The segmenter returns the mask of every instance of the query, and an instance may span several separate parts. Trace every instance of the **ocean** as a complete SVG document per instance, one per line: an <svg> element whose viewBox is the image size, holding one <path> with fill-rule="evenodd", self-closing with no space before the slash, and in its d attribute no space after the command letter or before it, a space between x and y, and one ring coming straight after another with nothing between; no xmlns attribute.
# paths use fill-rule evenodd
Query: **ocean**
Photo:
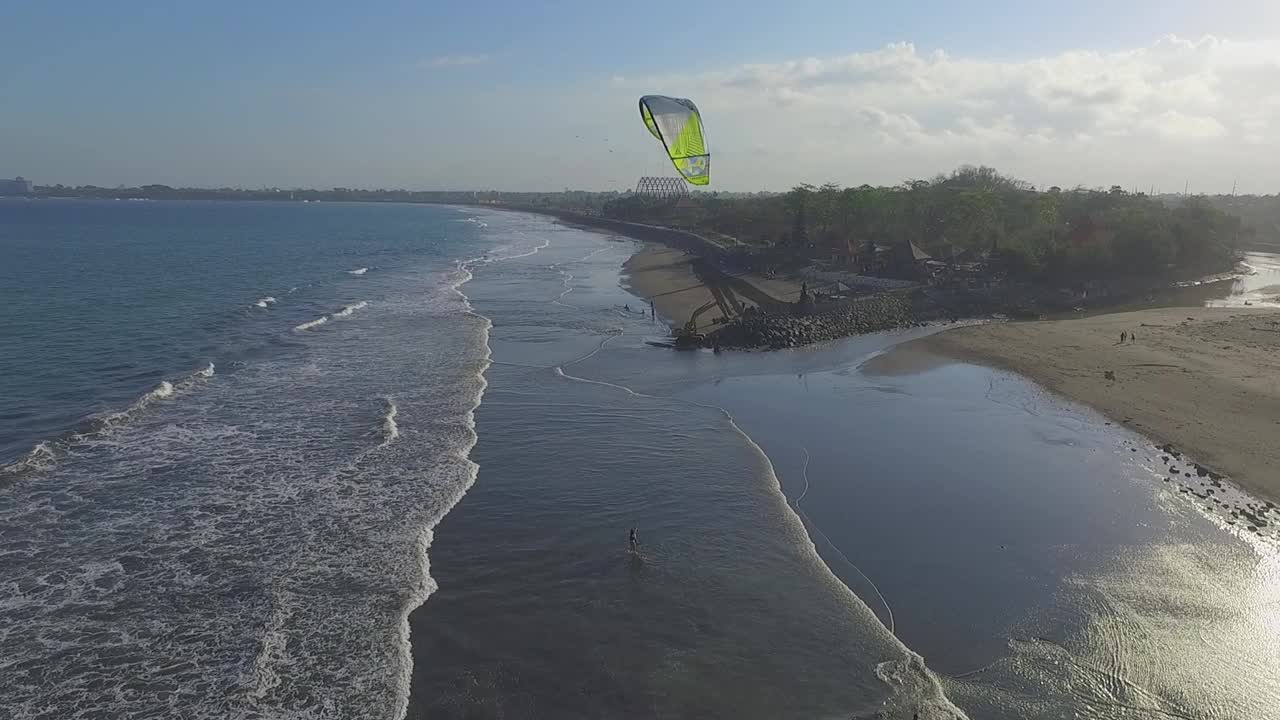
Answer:
<svg viewBox="0 0 1280 720"><path fill-rule="evenodd" d="M472 216L446 207L49 201L0 205L0 398L0 564L1 705L7 717L299 717L398 717L405 705L410 664L404 616L430 592L424 559L431 527L472 484L476 468L466 457L475 439L471 413L483 390L488 320L472 314L457 288L469 278L468 263L534 250L537 238L489 236Z"/></svg>
<svg viewBox="0 0 1280 720"><path fill-rule="evenodd" d="M955 363L900 376L871 376L861 363L927 327L778 353L672 353L646 343L667 333L626 290L621 265L638 245L530 215L463 208L400 205L0 201L0 707L8 717L357 718L690 717L779 718L1267 717L1280 703L1280 561L1274 537L1253 537L1163 480L1158 448L1007 373ZM641 553L626 552L630 527L640 533Z"/></svg>

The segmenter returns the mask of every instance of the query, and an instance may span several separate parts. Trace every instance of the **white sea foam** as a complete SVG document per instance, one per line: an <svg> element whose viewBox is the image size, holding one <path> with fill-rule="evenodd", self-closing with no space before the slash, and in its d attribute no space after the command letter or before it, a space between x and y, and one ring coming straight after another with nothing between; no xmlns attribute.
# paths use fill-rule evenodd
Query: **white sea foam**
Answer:
<svg viewBox="0 0 1280 720"><path fill-rule="evenodd" d="M317 319L302 323L294 327L294 331L301 332L324 324L329 320L328 316L323 316Z"/></svg>
<svg viewBox="0 0 1280 720"><path fill-rule="evenodd" d="M385 399L386 405L386 410L384 414L381 430L384 438L378 447L386 447L392 443L400 437L399 429L396 421L396 417L398 413L398 408L393 399L389 397Z"/></svg>
<svg viewBox="0 0 1280 720"><path fill-rule="evenodd" d="M57 452L54 445L48 441L43 441L38 443L29 451L19 459L0 467L0 488L6 479L12 478L32 472L38 472L52 467L57 459Z"/></svg>
<svg viewBox="0 0 1280 720"><path fill-rule="evenodd" d="M177 381L164 380L122 410L107 413L91 418L85 426L58 439L39 442L21 458L5 465L0 465L0 485L19 476L52 469L60 457L76 444L97 439L126 424L158 401L166 400L191 389L201 382L213 377L215 373L214 364L210 362L204 367Z"/></svg>
<svg viewBox="0 0 1280 720"><path fill-rule="evenodd" d="M215 374L215 365L210 361L203 367L193 372L188 376L175 382L166 380L162 381L154 388L143 395L125 410L102 416L99 420L99 430L122 421L128 420L157 401L168 399L179 393L184 392L192 388L201 381L211 379Z"/></svg>
<svg viewBox="0 0 1280 720"><path fill-rule="evenodd" d="M518 259L532 256L549 247L550 243L549 239L544 239L539 243L530 247L518 247L513 244L495 249L493 252L458 263L460 268L465 267L469 270L471 266L479 264L488 264L507 260ZM512 254L502 254L510 251ZM461 282L466 282L470 277Z"/></svg>
<svg viewBox="0 0 1280 720"><path fill-rule="evenodd" d="M272 296L268 296L260 299L255 302L255 306L261 308L266 308L270 304L277 302L276 298Z"/></svg>
<svg viewBox="0 0 1280 720"><path fill-rule="evenodd" d="M449 340L434 348L370 333L376 345L342 346L301 358L290 355L246 364L227 379L214 380L212 365L154 388L137 401L136 421L117 423L108 442L90 441L59 458L53 474L0 491L0 527L31 528L19 538L0 537L7 575L0 579L0 608L18 604L25 622L0 631L14 681L0 684L0 704L18 718L49 712L74 715L77 707L167 717L191 707L192 717L405 717L413 669L408 616L436 589L427 555L434 527L475 483L478 466L468 458L476 442L475 412L485 393L492 322L475 312L461 288L473 276L471 263L458 263L422 302L421 288L377 300L376 309L413 328L419 313L452 318ZM388 392L387 382L396 394L360 428L344 425L353 403ZM476 264L531 255L550 243L539 239L519 240ZM33 464L58 453L43 447L30 453ZM178 405L174 400L198 385L209 387ZM155 678L145 693L134 690L137 677ZM130 611L158 597L145 615ZM305 331L329 320L329 316L298 326ZM315 591L348 582L342 593ZM334 427L355 430L335 438Z"/></svg>
<svg viewBox="0 0 1280 720"><path fill-rule="evenodd" d="M430 573L429 551L433 538L433 529L452 509L473 486L478 475L479 465L470 459L470 454L477 441L475 411L481 404L488 385L485 373L492 363L492 349L489 342L493 323L489 318L476 312L461 287L474 278L469 266L480 259L458 262L456 280L447 287L462 300L465 314L481 319L481 343L483 358L475 376L479 386L463 418L466 434L457 452L463 463L462 484L442 508L434 521L424 526L418 536L415 548L422 579L415 584L401 609L398 635L399 673L397 680L397 702L391 717L402 720L407 715L413 669L413 660L409 619L414 610L422 605L439 586Z"/></svg>
<svg viewBox="0 0 1280 720"><path fill-rule="evenodd" d="M353 275L359 276L367 273L369 269L368 267L363 267L355 269L349 270L348 269L347 273Z"/></svg>
<svg viewBox="0 0 1280 720"><path fill-rule="evenodd" d="M277 595L271 615L263 630L258 650L248 671L245 685L248 689L248 698L252 704L259 704L273 691L281 685L280 667L288 664L288 636L285 631L285 627L292 614L292 604L282 601L286 593L282 592Z"/></svg>
<svg viewBox="0 0 1280 720"><path fill-rule="evenodd" d="M172 396L174 391L174 385L167 381L162 381L155 389L143 396L143 400L139 401L139 406L146 404L155 400L167 398Z"/></svg>
<svg viewBox="0 0 1280 720"><path fill-rule="evenodd" d="M169 381L165 380L160 382L156 387L143 395L126 409L100 416L95 421L95 431L101 431L119 423L125 422L154 402L172 397L175 391L175 385Z"/></svg>
<svg viewBox="0 0 1280 720"><path fill-rule="evenodd" d="M347 305L346 305L340 310L334 313L332 317L337 318L343 318L351 316L356 311L366 307L368 303L365 301L359 301L359 302Z"/></svg>
<svg viewBox="0 0 1280 720"><path fill-rule="evenodd" d="M0 527L31 528L20 537L0 536L6 571L0 579L0 615L21 614L25 622L0 631L11 682L0 683L0 705L17 718L53 711L70 716L80 706L166 718L188 706L195 720L229 717L404 717L413 665L408 617L435 588L426 563L432 529L475 481L477 466L466 458L476 440L473 414L482 392L488 322L460 314L468 307L449 290L466 275L450 270L433 293L448 303L425 310L452 315L452 341L428 352L394 333L376 346L343 346L311 358L288 357L252 363L175 413L130 423L110 439L64 457L49 482L19 483L0 491ZM408 382L372 418L381 435L366 446L361 435L332 434L359 393L399 379ZM411 291L385 302L412 317L422 311L421 296ZM131 611L150 597L164 598L143 615ZM146 693L133 692L137 676L155 679ZM412 435L418 420L432 424L429 432ZM101 558L112 559L90 574L86 569ZM168 400L179 395L183 382L175 380ZM323 591L350 580L350 589ZM309 371L313 362L325 371L318 377ZM72 610L92 606L92 618Z"/></svg>
<svg viewBox="0 0 1280 720"><path fill-rule="evenodd" d="M551 269L556 269L561 276L563 290L558 295L551 303L573 309L581 309L579 306L564 302L564 298L574 290L571 283L574 278L574 274L559 267L564 264L571 264L583 262L589 260L598 254L606 250L608 248L598 248L593 250L584 256L575 260L562 263L558 263L547 266Z"/></svg>

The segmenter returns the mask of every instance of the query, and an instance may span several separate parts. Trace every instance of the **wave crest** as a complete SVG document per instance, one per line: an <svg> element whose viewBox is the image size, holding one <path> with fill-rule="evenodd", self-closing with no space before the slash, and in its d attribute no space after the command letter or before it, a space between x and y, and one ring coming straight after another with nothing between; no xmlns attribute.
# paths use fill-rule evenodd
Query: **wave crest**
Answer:
<svg viewBox="0 0 1280 720"><path fill-rule="evenodd" d="M6 465L0 466L0 488L5 484L5 480L29 473L42 471L51 468L58 458L58 453L54 443L47 441L41 441L23 456L17 460Z"/></svg>
<svg viewBox="0 0 1280 720"><path fill-rule="evenodd" d="M30 473L48 470L77 443L101 437L138 416L147 408L159 401L166 400L193 388L199 383L215 376L215 365L211 362L177 382L163 380L124 409L90 418L82 427L58 439L38 442L33 448L20 458L10 463L0 466L0 487Z"/></svg>
<svg viewBox="0 0 1280 720"><path fill-rule="evenodd" d="M333 314L333 318L343 318L351 316L356 310L359 310L367 306L367 301L360 301L352 304L346 305L340 310Z"/></svg>
<svg viewBox="0 0 1280 720"><path fill-rule="evenodd" d="M324 324L329 320L328 316L321 316L320 318L310 321L302 323L294 327L293 330L297 332L301 332L318 326Z"/></svg>
<svg viewBox="0 0 1280 720"><path fill-rule="evenodd" d="M386 410L383 417L382 428L383 440L378 447L386 447L392 443L400 437L398 426L396 422L396 417L398 413L398 408L393 399L389 398L385 398L386 406Z"/></svg>

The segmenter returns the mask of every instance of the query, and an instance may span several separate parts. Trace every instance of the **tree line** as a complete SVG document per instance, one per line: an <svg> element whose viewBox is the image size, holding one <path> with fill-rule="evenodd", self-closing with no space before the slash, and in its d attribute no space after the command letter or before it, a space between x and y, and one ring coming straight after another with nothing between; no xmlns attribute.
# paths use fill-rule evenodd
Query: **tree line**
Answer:
<svg viewBox="0 0 1280 720"><path fill-rule="evenodd" d="M623 198L608 205L607 213L636 220L662 221L735 238L749 245L790 249L816 257L854 255L875 246L911 242L941 261L999 257L1003 270L1016 277L1062 282L1129 277L1188 277L1233 268L1237 246L1253 232L1207 198L1190 196L1173 205L1142 193L1129 193L1117 185L1107 190L1051 187L1042 191L988 167L965 166L930 180L912 180L891 187L820 185L799 185L783 195L735 199L706 197L692 210L640 198Z"/></svg>

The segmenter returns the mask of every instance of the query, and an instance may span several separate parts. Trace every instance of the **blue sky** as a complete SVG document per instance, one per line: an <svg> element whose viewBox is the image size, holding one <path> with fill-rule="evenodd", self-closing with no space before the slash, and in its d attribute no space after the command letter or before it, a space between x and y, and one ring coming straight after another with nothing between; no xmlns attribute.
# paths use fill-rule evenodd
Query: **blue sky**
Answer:
<svg viewBox="0 0 1280 720"><path fill-rule="evenodd" d="M961 162L987 162L1040 183L1180 186L1186 178L1206 190L1221 189L1239 175L1242 188L1280 191L1280 175L1259 160L1263 146L1280 147L1280 81L1275 52L1280 11L1264 0L1217 9L1204 2L990 2L977 8L946 2L792 2L761 5L739 2L497 2L339 3L15 3L1 9L0 175L26 174L39 182L220 185L511 188L620 188L662 169L655 146L635 117L634 97L649 91L693 97L704 110L713 151L713 184L728 189L781 188L799 181L890 182L942 172Z"/></svg>

